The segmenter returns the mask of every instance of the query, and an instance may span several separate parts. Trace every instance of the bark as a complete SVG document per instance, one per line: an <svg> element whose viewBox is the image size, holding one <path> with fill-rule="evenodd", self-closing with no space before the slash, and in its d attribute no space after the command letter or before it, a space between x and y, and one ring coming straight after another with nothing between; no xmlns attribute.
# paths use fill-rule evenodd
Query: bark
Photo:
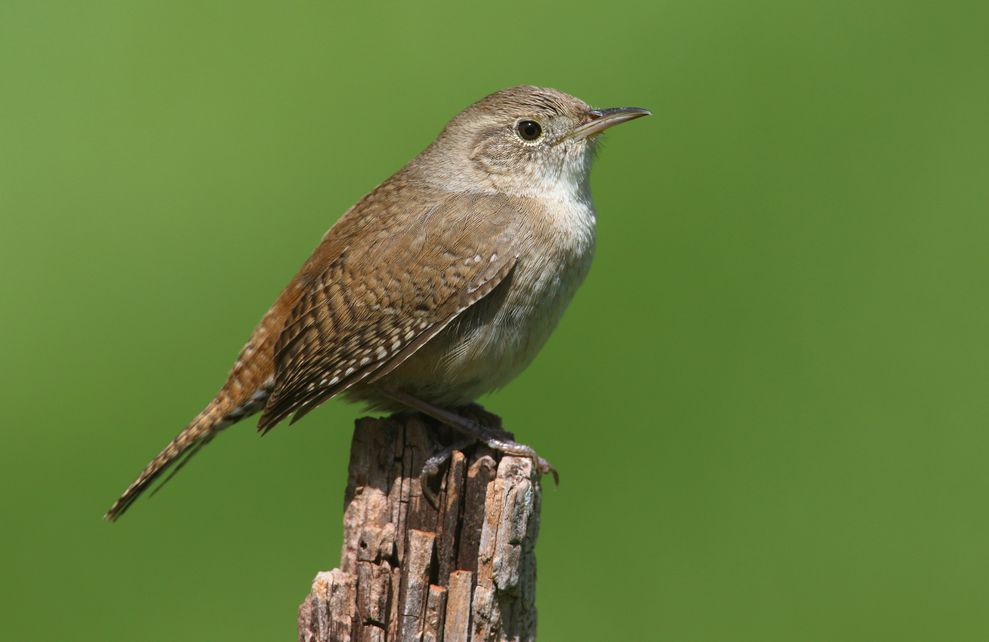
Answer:
<svg viewBox="0 0 989 642"><path fill-rule="evenodd" d="M300 642L401 642L533 641L536 629L534 548L538 527L541 492L538 477L531 460L499 454L479 445L456 451L430 484L439 499L435 509L422 494L419 476L424 460L453 442L455 435L420 416L397 415L384 419L358 419L352 443L344 517L344 538L339 568L317 574L310 592L299 608L298 630ZM479 418L492 427L500 424L498 417L485 413Z"/></svg>

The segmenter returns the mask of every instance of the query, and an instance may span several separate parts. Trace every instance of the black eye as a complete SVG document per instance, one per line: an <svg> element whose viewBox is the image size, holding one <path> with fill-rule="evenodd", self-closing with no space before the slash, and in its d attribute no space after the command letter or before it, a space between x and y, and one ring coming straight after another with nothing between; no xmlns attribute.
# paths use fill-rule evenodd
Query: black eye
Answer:
<svg viewBox="0 0 989 642"><path fill-rule="evenodd" d="M530 141L538 139L542 134L542 128L537 122L530 120L522 120L517 123L516 128L518 134L523 140Z"/></svg>

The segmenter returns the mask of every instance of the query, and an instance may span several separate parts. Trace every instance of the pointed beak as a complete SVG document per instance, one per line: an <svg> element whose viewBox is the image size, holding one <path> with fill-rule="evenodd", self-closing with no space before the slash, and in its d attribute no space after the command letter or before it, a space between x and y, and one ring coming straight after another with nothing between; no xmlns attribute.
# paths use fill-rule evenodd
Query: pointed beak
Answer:
<svg viewBox="0 0 989 642"><path fill-rule="evenodd" d="M652 115L649 110L636 107L618 107L616 108L596 109L590 110L587 114L587 121L576 128L571 132L571 136L579 140L598 134L611 127L637 118Z"/></svg>

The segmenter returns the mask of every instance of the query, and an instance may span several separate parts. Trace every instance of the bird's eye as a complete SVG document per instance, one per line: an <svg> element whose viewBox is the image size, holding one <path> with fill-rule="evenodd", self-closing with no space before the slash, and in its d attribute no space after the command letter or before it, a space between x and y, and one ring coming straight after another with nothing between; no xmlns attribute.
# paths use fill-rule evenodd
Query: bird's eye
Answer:
<svg viewBox="0 0 989 642"><path fill-rule="evenodd" d="M539 138L542 134L542 128L537 122L530 120L520 120L516 126L516 131L521 138L526 141L533 141Z"/></svg>

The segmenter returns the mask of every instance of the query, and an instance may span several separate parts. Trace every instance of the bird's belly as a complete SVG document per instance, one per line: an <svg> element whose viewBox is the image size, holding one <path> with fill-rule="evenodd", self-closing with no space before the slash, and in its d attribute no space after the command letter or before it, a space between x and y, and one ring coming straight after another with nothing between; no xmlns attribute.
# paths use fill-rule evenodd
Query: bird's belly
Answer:
<svg viewBox="0 0 989 642"><path fill-rule="evenodd" d="M470 403L482 395L506 384L528 366L551 334L590 266L591 249L584 255L574 256L564 261L543 259L518 264L510 282L504 283L487 297L470 308L398 368L380 381L381 386L400 390L434 404L449 407Z"/></svg>

